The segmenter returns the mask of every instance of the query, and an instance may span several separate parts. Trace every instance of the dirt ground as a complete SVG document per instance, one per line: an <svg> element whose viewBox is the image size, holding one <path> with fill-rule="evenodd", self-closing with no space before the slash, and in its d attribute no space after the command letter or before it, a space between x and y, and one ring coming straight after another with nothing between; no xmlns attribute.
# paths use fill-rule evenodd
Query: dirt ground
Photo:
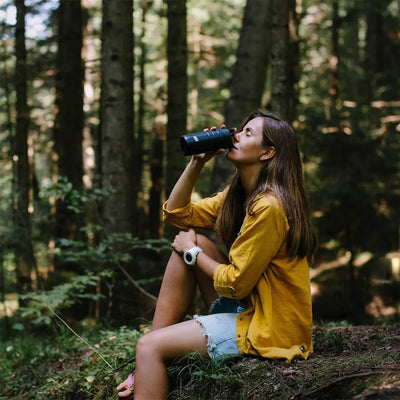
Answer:
<svg viewBox="0 0 400 400"><path fill-rule="evenodd" d="M227 368L222 368L223 373L215 372L206 376L198 371L195 377L189 373L185 376L179 372L183 382L187 382L172 392L170 398L175 400L192 399L233 400L279 399L336 400L344 399L371 400L400 400L400 327L361 326L330 328L317 326L314 330L314 352L307 361L296 360L289 364L281 361L262 360L255 358L243 358L234 362ZM176 379L179 367L175 372Z"/></svg>

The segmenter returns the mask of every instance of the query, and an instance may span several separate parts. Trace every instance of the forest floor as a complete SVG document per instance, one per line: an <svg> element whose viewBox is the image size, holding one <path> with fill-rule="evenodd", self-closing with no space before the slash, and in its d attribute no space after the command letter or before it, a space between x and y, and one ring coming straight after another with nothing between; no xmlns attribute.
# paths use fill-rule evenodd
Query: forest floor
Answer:
<svg viewBox="0 0 400 400"><path fill-rule="evenodd" d="M196 368L193 375L193 364L183 374L179 371L179 366L170 368L177 377L178 386L171 394L170 398L175 400L192 399L235 400L277 399L275 400L297 399L320 400L324 399L337 400L343 399L372 400L378 399L387 400L400 400L400 327L356 326L344 327L318 327L314 329L314 352L307 361L294 360L291 364L280 361L262 360L255 358L241 358L227 366L207 373ZM179 380L185 383L179 388Z"/></svg>
<svg viewBox="0 0 400 400"><path fill-rule="evenodd" d="M168 370L171 384L169 400L305 400L350 400L400 400L400 325L387 326L339 326L323 325L314 328L314 351L307 360L294 360L290 363L253 357L240 357L222 362L216 362L195 354L190 355L170 366ZM17 341L0 344L0 400L118 400L116 385L124 379L134 366L134 344L143 332L135 331L125 327L110 331L101 331L94 327L101 340L91 348L84 346L77 339L58 336L46 339L30 335ZM99 359L99 351L112 365ZM29 353L24 356L22 352L24 347Z"/></svg>
<svg viewBox="0 0 400 400"><path fill-rule="evenodd" d="M294 360L290 363L251 357L240 357L222 362L216 362L197 355L191 355L174 363L168 369L171 386L169 400L382 400L400 400L400 350L399 281L383 284L377 288L370 286L374 291L363 296L366 300L362 308L370 308L376 298L380 301L374 309L396 312L389 319L377 318L375 325L351 325L347 323L318 323L316 317L313 335L314 351L307 360ZM134 366L135 344L139 337L149 328L148 324L140 325L139 331L120 323L117 327L102 327L94 323L80 324L75 327L87 342L58 321L54 321L44 330L26 322L27 318L14 316L10 321L13 333L0 340L0 400L117 400L116 386L129 374ZM336 266L324 265L314 275L312 284L318 289L313 307L321 321L344 320L350 303L345 288L347 269L345 260Z"/></svg>

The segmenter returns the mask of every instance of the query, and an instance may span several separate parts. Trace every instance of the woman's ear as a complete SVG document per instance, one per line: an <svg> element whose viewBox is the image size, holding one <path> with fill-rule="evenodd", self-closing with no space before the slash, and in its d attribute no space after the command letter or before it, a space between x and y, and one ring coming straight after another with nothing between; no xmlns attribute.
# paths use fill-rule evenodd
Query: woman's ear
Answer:
<svg viewBox="0 0 400 400"><path fill-rule="evenodd" d="M274 146L270 146L266 148L265 148L263 153L260 158L260 161L265 161L275 156L276 151Z"/></svg>

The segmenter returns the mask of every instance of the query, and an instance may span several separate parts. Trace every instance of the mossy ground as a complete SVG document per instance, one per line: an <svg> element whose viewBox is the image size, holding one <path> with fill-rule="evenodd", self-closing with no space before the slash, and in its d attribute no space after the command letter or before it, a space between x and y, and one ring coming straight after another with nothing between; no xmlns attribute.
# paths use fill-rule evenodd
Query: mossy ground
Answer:
<svg viewBox="0 0 400 400"><path fill-rule="evenodd" d="M194 378L188 377L187 382L184 386L171 392L170 400L194 399L231 400L299 399L316 400L329 399L333 400L348 399L400 399L400 327L341 327L331 328L317 327L314 331L314 352L307 361L294 360L291 364L280 361L265 360L249 357L240 358L236 362L230 361L230 367L225 369L223 378L217 376L213 378L204 373L203 377L199 374Z"/></svg>
<svg viewBox="0 0 400 400"><path fill-rule="evenodd" d="M171 385L170 400L287 400L326 400L354 399L361 400L400 400L400 326L323 326L314 328L314 352L307 361L295 360L289 364L282 361L268 360L252 357L240 357L222 362L215 362L197 355L190 355L168 367ZM19 342L6 343L0 358L0 400L118 400L115 388L134 367L134 345L142 333L125 327L115 331L96 331L99 340L93 349L89 349L73 338L33 338L31 334ZM94 348L111 363L109 367L101 360Z"/></svg>

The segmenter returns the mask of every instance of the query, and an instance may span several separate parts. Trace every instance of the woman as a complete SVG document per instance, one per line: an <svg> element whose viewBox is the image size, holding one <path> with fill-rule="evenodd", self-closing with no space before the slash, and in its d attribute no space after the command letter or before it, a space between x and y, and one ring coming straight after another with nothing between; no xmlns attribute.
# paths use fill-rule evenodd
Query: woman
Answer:
<svg viewBox="0 0 400 400"><path fill-rule="evenodd" d="M312 350L312 316L308 264L316 249L316 239L305 194L300 156L294 131L287 123L272 114L257 110L247 118L241 131L234 133L234 147L227 152L227 159L235 165L236 171L231 182L223 192L195 203L191 203L191 194L204 164L215 155L210 153L193 156L172 191L168 200L164 205L164 220L182 230L172 243L173 251L165 272L153 321L152 331L139 340L136 350L136 371L117 387L120 397L128 397L134 392L135 400L150 399L155 400L168 398L168 380L166 363L188 352L197 352L214 357L236 354L248 354L289 361L296 357L306 359ZM193 298L197 283L207 306L211 306L210 315L182 322ZM216 245L204 236L196 234L195 230L214 231L230 251L227 258Z"/></svg>

